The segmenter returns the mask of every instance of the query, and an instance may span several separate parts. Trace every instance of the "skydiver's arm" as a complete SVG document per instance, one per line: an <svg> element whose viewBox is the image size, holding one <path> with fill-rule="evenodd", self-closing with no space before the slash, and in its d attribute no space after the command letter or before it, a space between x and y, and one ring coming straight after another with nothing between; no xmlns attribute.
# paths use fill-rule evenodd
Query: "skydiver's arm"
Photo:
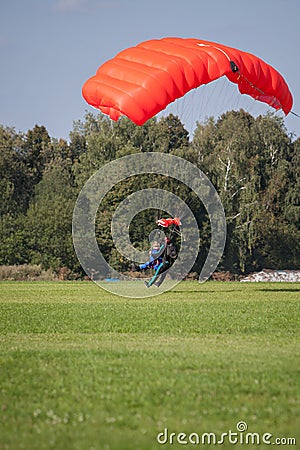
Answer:
<svg viewBox="0 0 300 450"><path fill-rule="evenodd" d="M142 270L146 269L150 267L150 264L152 264L152 262L148 261L147 262L139 265L139 268Z"/></svg>

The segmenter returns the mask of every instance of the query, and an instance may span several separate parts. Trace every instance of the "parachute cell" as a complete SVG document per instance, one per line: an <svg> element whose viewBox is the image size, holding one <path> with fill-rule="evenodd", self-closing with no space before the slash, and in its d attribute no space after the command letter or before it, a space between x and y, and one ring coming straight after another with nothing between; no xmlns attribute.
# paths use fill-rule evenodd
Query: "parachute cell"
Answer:
<svg viewBox="0 0 300 450"><path fill-rule="evenodd" d="M261 59L249 53L217 43L195 39L173 38L165 38L158 40L150 40L120 52L112 59L104 63L97 71L96 75L87 80L82 89L83 96L90 105L101 110L105 114L116 120L122 115L126 116L136 124L141 125L165 108L170 103L186 94L190 90L211 82L225 75L231 82L236 83L241 93L249 95L255 99L268 104L276 110L281 109L288 115L292 107L292 96L287 84L280 73Z"/></svg>

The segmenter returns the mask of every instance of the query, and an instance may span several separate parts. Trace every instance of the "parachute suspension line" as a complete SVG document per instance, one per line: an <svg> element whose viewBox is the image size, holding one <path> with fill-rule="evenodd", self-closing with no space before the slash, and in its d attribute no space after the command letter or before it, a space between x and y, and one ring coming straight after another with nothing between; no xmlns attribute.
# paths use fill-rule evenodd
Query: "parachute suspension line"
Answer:
<svg viewBox="0 0 300 450"><path fill-rule="evenodd" d="M239 69L235 62L231 60L229 56L226 52L226 51L215 45L200 43L196 44L201 47L208 47L213 48L219 51L226 57L229 62L231 70L234 73L238 73L240 78L242 75L239 71ZM261 91L257 88L248 80L244 77L243 77L250 85L253 89L256 89L262 96L265 93ZM240 100L237 95L236 100L237 107ZM229 100L227 100L225 107L228 103L229 105ZM274 100L276 103L276 99L274 96Z"/></svg>
<svg viewBox="0 0 300 450"><path fill-rule="evenodd" d="M248 83L255 92L256 90L259 94L258 97L262 95L266 95L265 92L260 89L256 86L242 74L241 73L239 70L238 66L233 62L235 61L230 61L230 67L233 73L238 73L238 77L237 80L241 79ZM280 104L274 95L272 98L272 102L270 102L270 106L272 106L276 109L279 109L276 107L279 103L280 106Z"/></svg>
<svg viewBox="0 0 300 450"><path fill-rule="evenodd" d="M200 100L198 108L199 108L198 116L202 118L202 113L204 109L205 100L207 96L207 84L203 84L205 85L199 87L201 94Z"/></svg>
<svg viewBox="0 0 300 450"><path fill-rule="evenodd" d="M300 115L299 115L293 111L290 111L290 113L294 115L299 118L300 118Z"/></svg>
<svg viewBox="0 0 300 450"><path fill-rule="evenodd" d="M181 231L175 228L177 227L174 225L172 225L172 227L170 231L170 235L172 238L172 235L176 234L177 236L182 237Z"/></svg>
<svg viewBox="0 0 300 450"><path fill-rule="evenodd" d="M166 209L166 205L168 202L169 191L168 186L163 186L161 187L164 192L162 196L159 196L158 200L156 204L156 208L157 212L156 214L157 220L155 221L162 219L163 215L167 213L168 214L169 214L167 210ZM167 182L168 184L168 180L166 180ZM177 190L179 188L178 186Z"/></svg>
<svg viewBox="0 0 300 450"><path fill-rule="evenodd" d="M225 103L228 103L228 99L227 99L225 94L228 89L225 78L214 81L210 85L204 84L195 89L195 96L198 95L198 96L195 100L199 99L199 101L195 102L194 123L197 121L200 123L204 122L211 116L215 117L222 113L223 109ZM212 99L219 99L219 102L214 104L214 108L212 111Z"/></svg>
<svg viewBox="0 0 300 450"><path fill-rule="evenodd" d="M213 48L219 51L226 57L230 64L231 69L233 72L237 72L239 70L235 63L232 61L231 60L229 56L224 49L222 49L219 47L215 45L200 43L196 44L200 47L204 47Z"/></svg>
<svg viewBox="0 0 300 450"><path fill-rule="evenodd" d="M218 111L218 115L222 114L224 112L229 108L238 108L240 101L240 96L237 91L232 89L232 92L230 96L227 95L232 87L232 84L227 78L223 76L222 79L222 89L221 89L218 97L221 101L219 110ZM221 78L220 81L221 83Z"/></svg>
<svg viewBox="0 0 300 450"><path fill-rule="evenodd" d="M210 47L215 49L219 51L226 57L229 62L231 71L234 73L238 73L238 79L241 78L249 84L253 90L258 92L259 93L258 97L265 94L262 90L258 88L249 80L243 75L240 72L238 67L234 61L232 61L226 51L222 49L215 45L200 43L196 44L201 47ZM269 106L273 106L276 110L276 105L278 105L278 100L273 96L271 105ZM239 102L238 98L236 102ZM256 100L258 99L254 99L254 101Z"/></svg>
<svg viewBox="0 0 300 450"><path fill-rule="evenodd" d="M201 99L203 102L203 97L200 93L200 88L194 88L184 96L184 109L182 113L182 116L186 124L189 125L190 133L190 139L192 138L195 126L195 122L198 120L200 115L199 110L201 103Z"/></svg>

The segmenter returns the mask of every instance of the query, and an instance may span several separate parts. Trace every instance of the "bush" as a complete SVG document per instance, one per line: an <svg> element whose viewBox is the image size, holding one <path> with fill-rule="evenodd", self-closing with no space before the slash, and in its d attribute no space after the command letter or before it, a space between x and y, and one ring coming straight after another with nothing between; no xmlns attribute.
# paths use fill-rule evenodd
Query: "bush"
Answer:
<svg viewBox="0 0 300 450"><path fill-rule="evenodd" d="M42 269L41 265L36 265L24 264L22 265L4 265L0 266L0 281L6 280L15 281L33 281L37 280L44 281L50 281L55 279L55 275L51 269L46 271Z"/></svg>

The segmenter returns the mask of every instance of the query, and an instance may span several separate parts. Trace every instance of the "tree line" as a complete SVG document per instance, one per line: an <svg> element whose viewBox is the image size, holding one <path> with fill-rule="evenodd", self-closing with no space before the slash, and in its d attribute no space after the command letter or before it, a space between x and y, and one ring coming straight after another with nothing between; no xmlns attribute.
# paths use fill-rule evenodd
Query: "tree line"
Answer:
<svg viewBox="0 0 300 450"><path fill-rule="evenodd" d="M153 118L140 128L125 118L113 123L101 114L86 114L83 120L75 122L69 140L51 138L44 126L37 125L26 133L17 132L14 128L0 126L0 179L1 193L0 216L0 265L38 264L56 270L67 266L74 274L83 275L73 247L72 236L72 215L77 196L88 178L98 169L109 162L123 156L140 152L160 152L172 154L188 160L199 167L209 178L218 192L224 207L227 223L227 239L224 253L217 270L243 274L266 268L296 269L300 267L300 208L299 203L300 181L300 139L288 134L282 118L271 114L255 118L246 111L229 111L216 119L210 118L204 123L197 123L192 139L177 116L172 115L159 119ZM102 202L97 215L96 234L98 244L107 261L117 270L128 271L132 263L119 254L113 243L110 226L113 214L119 203L132 193L142 188L158 187L172 191L187 201L195 216L200 230L201 246L193 271L200 272L210 245L210 224L205 208L184 185L161 176L144 175L132 177L111 190ZM136 216L130 227L130 236L135 247L147 248L149 232L154 228L158 210L146 210Z"/></svg>

